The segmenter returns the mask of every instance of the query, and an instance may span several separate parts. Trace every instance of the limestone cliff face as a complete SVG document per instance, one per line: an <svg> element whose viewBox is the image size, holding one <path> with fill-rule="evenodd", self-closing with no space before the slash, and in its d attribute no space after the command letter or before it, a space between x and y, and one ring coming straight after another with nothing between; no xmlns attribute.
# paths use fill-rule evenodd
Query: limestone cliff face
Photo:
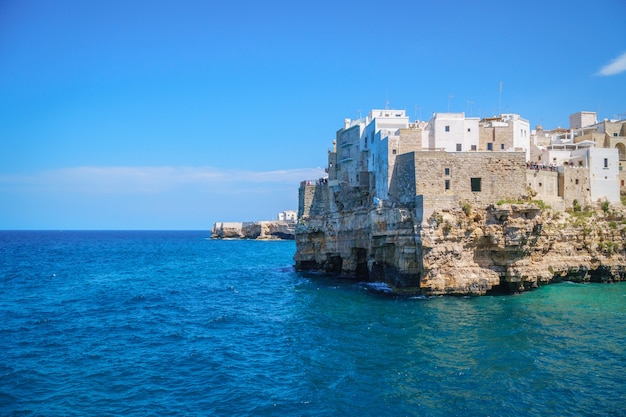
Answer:
<svg viewBox="0 0 626 417"><path fill-rule="evenodd" d="M316 270L369 280L386 281L397 287L415 287L419 282L419 266L417 258L413 219L409 211L405 209L369 210L362 208L345 212L330 214L326 216L315 216L302 221L296 228L296 239L297 251L294 257L297 269L306 270Z"/></svg>
<svg viewBox="0 0 626 417"><path fill-rule="evenodd" d="M550 282L568 280L580 282L593 281L622 281L626 276L626 259L624 250L625 226L622 222L625 214L622 208L607 214L600 210L575 213L559 212L541 208L536 204L492 205L483 209L461 209L434 213L427 225L421 228L419 235L423 261L420 287L424 292L434 294L457 293L483 294L490 290L498 289L508 292L522 291Z"/></svg>
<svg viewBox="0 0 626 417"><path fill-rule="evenodd" d="M211 237L215 239L256 239L263 240L280 239L293 240L295 237L295 223L287 221L260 221L258 222L218 222L214 224L211 233Z"/></svg>
<svg viewBox="0 0 626 417"><path fill-rule="evenodd" d="M419 292L427 295L446 294L485 294L491 291L515 292L527 290L546 283L567 280L582 282L620 281L626 279L626 211L621 207L613 207L605 211L600 209L570 213L550 210L532 202L521 204L495 204L484 207L471 207L467 204L454 209L436 211L421 223L417 222L413 211L406 208L388 207L348 210L305 218L296 228L297 251L294 259L298 270L317 270L355 277L361 280L385 282L397 291Z"/></svg>

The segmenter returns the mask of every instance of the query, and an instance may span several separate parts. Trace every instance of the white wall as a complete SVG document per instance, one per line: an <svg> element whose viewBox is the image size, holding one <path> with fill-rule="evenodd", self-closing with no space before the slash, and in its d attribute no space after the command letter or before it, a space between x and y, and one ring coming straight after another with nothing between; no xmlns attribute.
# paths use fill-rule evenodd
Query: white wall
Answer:
<svg viewBox="0 0 626 417"><path fill-rule="evenodd" d="M428 133L429 140L428 147L433 149L438 148L442 148L447 152L458 152L457 144L461 145L460 151L466 152L471 150L473 145L478 147L479 137L479 118L465 118L465 113L435 113L429 124Z"/></svg>
<svg viewBox="0 0 626 417"><path fill-rule="evenodd" d="M369 114L367 120L370 122L365 126L363 140L367 142L367 148L361 147L368 150L367 154L367 171L373 172L376 179L374 192L375 196L381 199L386 199L388 195L389 172L390 168L389 161L389 137L396 137L399 133L399 129L406 129L409 125L409 119L404 110L384 109L386 110L374 109Z"/></svg>
<svg viewBox="0 0 626 417"><path fill-rule="evenodd" d="M588 148L590 174L591 198L594 202L605 199L611 202L620 202L619 181L619 161L618 150L615 148L595 148Z"/></svg>
<svg viewBox="0 0 626 417"><path fill-rule="evenodd" d="M513 144L514 148L518 148L524 150L526 154L526 161L530 160L530 151L531 133L530 124L528 120L522 118L517 115L512 115L513 131Z"/></svg>

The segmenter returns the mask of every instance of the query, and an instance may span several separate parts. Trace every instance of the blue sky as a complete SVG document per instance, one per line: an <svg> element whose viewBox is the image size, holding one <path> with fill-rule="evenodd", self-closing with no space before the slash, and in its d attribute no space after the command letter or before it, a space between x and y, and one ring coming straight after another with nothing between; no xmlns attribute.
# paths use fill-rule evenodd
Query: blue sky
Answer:
<svg viewBox="0 0 626 417"><path fill-rule="evenodd" d="M626 2L620 0L552 2L542 1L421 2L257 1L24 1L0 0L0 229L209 229L214 221L248 221L274 218L279 210L296 209L298 181L321 176L334 135L345 117L355 118L389 102L391 108L406 109L411 118L428 119L433 112L458 111L483 118L501 112L517 113L546 129L568 125L569 115L580 110L595 111L602 120L626 112Z"/></svg>

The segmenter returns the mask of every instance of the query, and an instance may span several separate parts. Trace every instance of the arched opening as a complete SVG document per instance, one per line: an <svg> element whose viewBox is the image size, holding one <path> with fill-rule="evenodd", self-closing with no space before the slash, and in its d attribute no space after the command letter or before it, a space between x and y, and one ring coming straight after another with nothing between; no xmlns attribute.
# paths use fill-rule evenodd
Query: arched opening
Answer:
<svg viewBox="0 0 626 417"><path fill-rule="evenodd" d="M616 146L617 150L618 148L619 155L619 159L621 160L625 160L626 158L626 146L622 143L617 143Z"/></svg>

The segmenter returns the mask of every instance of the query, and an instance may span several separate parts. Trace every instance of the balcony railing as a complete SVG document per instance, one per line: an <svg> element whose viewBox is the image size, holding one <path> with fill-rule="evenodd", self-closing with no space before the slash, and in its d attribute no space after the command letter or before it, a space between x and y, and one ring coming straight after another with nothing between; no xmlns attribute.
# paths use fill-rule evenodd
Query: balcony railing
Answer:
<svg viewBox="0 0 626 417"><path fill-rule="evenodd" d="M324 185L328 184L328 177L323 177L325 178L321 178L309 180L304 180L300 182L300 186L302 187L309 186L313 186Z"/></svg>

